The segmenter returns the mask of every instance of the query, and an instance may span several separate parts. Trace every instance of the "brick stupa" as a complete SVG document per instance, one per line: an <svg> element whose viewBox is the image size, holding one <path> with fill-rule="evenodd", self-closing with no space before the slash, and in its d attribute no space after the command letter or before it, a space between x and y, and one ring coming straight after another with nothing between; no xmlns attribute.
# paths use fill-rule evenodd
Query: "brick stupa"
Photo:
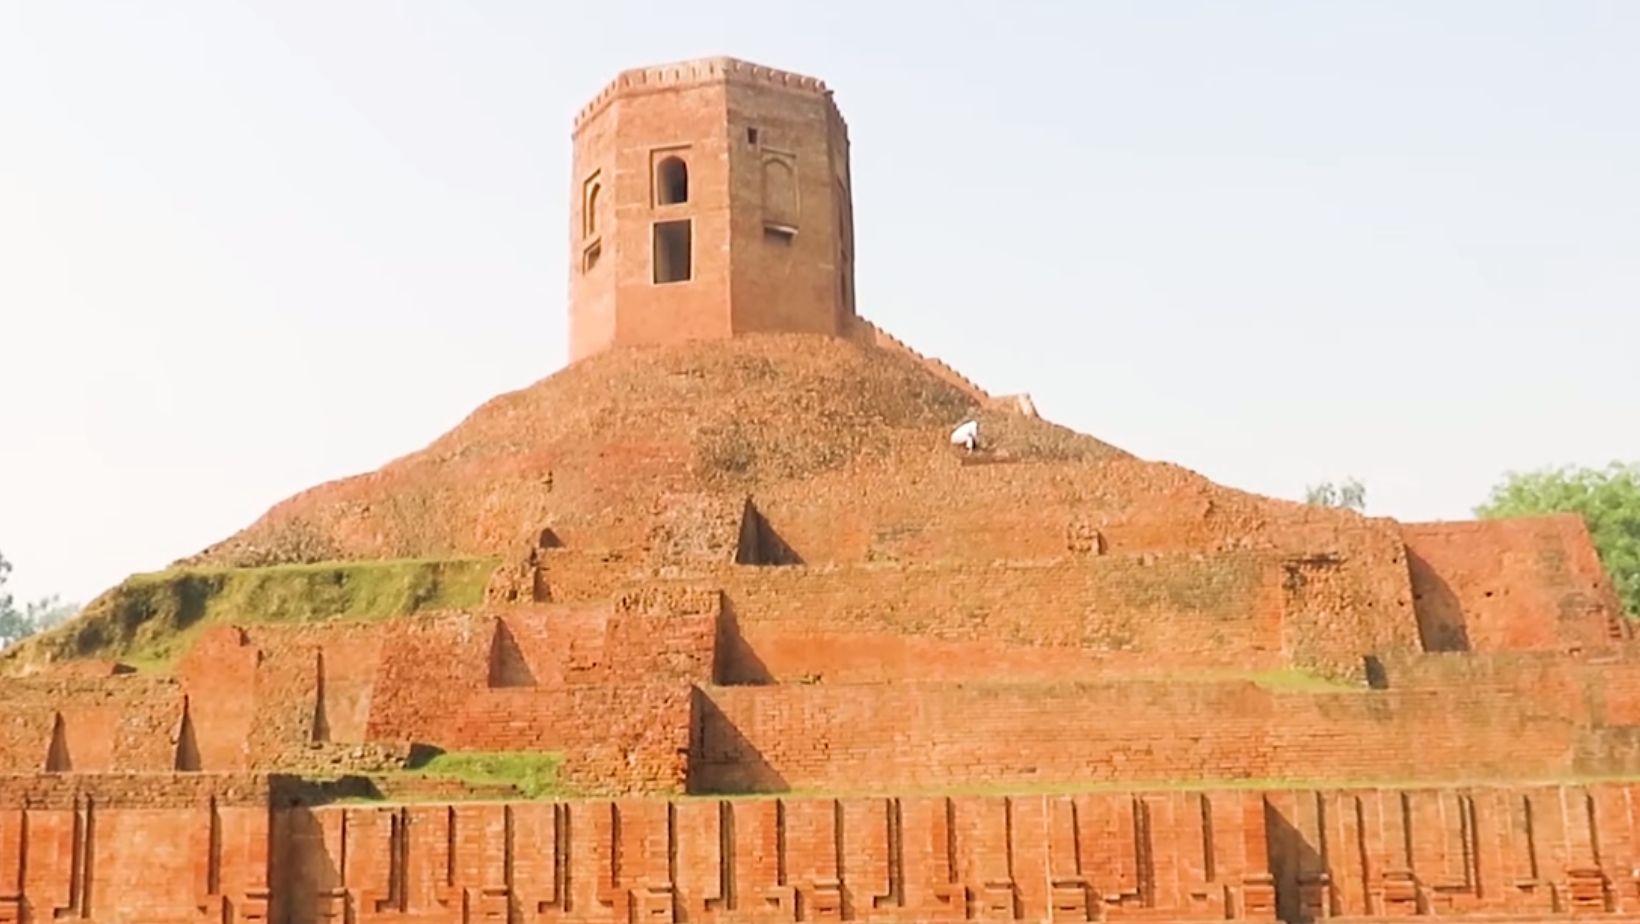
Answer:
<svg viewBox="0 0 1640 924"><path fill-rule="evenodd" d="M435 443L372 472L303 491L239 533L162 573L133 576L64 627L0 655L0 922L237 922L1209 921L1430 916L1529 921L1640 916L1640 804L1626 779L1640 766L1640 665L1609 580L1575 517L1414 525L1251 495L1053 425L894 340L855 314L847 129L821 82L727 58L625 71L576 119L570 224L570 368L489 402ZM558 755L563 798L530 799L520 785L405 770L434 751ZM952 446L947 434L966 419L981 425L977 450Z"/></svg>

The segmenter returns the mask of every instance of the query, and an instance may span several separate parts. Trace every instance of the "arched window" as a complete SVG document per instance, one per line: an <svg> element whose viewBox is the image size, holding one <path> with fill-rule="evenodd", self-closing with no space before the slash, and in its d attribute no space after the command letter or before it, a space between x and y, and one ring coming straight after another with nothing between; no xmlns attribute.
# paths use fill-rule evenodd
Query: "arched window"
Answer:
<svg viewBox="0 0 1640 924"><path fill-rule="evenodd" d="M584 205L584 222L583 237L594 237L598 231L598 210L601 191L601 185L595 182L588 188Z"/></svg>
<svg viewBox="0 0 1640 924"><path fill-rule="evenodd" d="M677 156L668 156L659 162L656 168L656 201L658 205L669 205L687 203L689 191L688 169L684 161Z"/></svg>

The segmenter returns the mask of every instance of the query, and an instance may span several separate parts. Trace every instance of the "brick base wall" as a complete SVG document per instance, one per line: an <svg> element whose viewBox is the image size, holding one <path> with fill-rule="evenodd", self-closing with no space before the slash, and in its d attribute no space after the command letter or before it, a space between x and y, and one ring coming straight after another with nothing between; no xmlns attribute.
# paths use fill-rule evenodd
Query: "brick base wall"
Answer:
<svg viewBox="0 0 1640 924"><path fill-rule="evenodd" d="M291 788L261 777L62 775L47 780L0 777L0 920L28 924L71 918L113 924L159 921L396 921L435 924L499 921L665 922L1235 920L1305 922L1323 918L1444 917L1482 920L1633 919L1640 909L1640 787L1625 784L1455 789L1043 794L988 796L327 805L286 804Z"/></svg>

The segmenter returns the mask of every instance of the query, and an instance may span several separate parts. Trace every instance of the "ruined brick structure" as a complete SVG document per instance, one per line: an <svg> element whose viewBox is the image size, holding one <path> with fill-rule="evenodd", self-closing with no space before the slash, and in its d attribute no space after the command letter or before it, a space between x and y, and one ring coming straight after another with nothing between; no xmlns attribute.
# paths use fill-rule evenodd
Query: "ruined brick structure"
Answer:
<svg viewBox="0 0 1640 924"><path fill-rule="evenodd" d="M504 922L567 921L1284 920L1434 916L1519 920L1640 915L1640 708L1640 652L1581 521L1568 517L1413 525L1250 495L1039 420L1025 398L1001 399L855 315L847 131L820 82L723 58L625 72L576 119L571 228L571 367L488 403L435 443L371 473L314 487L171 570L114 587L74 622L0 656L0 921ZM403 773L428 750L556 753L574 799L531 802L511 786ZM950 446L953 426L979 421L978 450Z"/></svg>

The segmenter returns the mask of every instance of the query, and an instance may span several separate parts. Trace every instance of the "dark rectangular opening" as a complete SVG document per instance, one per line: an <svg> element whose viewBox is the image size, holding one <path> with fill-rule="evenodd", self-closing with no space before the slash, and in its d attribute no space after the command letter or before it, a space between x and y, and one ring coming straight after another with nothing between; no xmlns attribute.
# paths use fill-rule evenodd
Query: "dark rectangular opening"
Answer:
<svg viewBox="0 0 1640 924"><path fill-rule="evenodd" d="M653 281L658 284L686 281L691 278L691 222L686 219L655 223L653 235Z"/></svg>

